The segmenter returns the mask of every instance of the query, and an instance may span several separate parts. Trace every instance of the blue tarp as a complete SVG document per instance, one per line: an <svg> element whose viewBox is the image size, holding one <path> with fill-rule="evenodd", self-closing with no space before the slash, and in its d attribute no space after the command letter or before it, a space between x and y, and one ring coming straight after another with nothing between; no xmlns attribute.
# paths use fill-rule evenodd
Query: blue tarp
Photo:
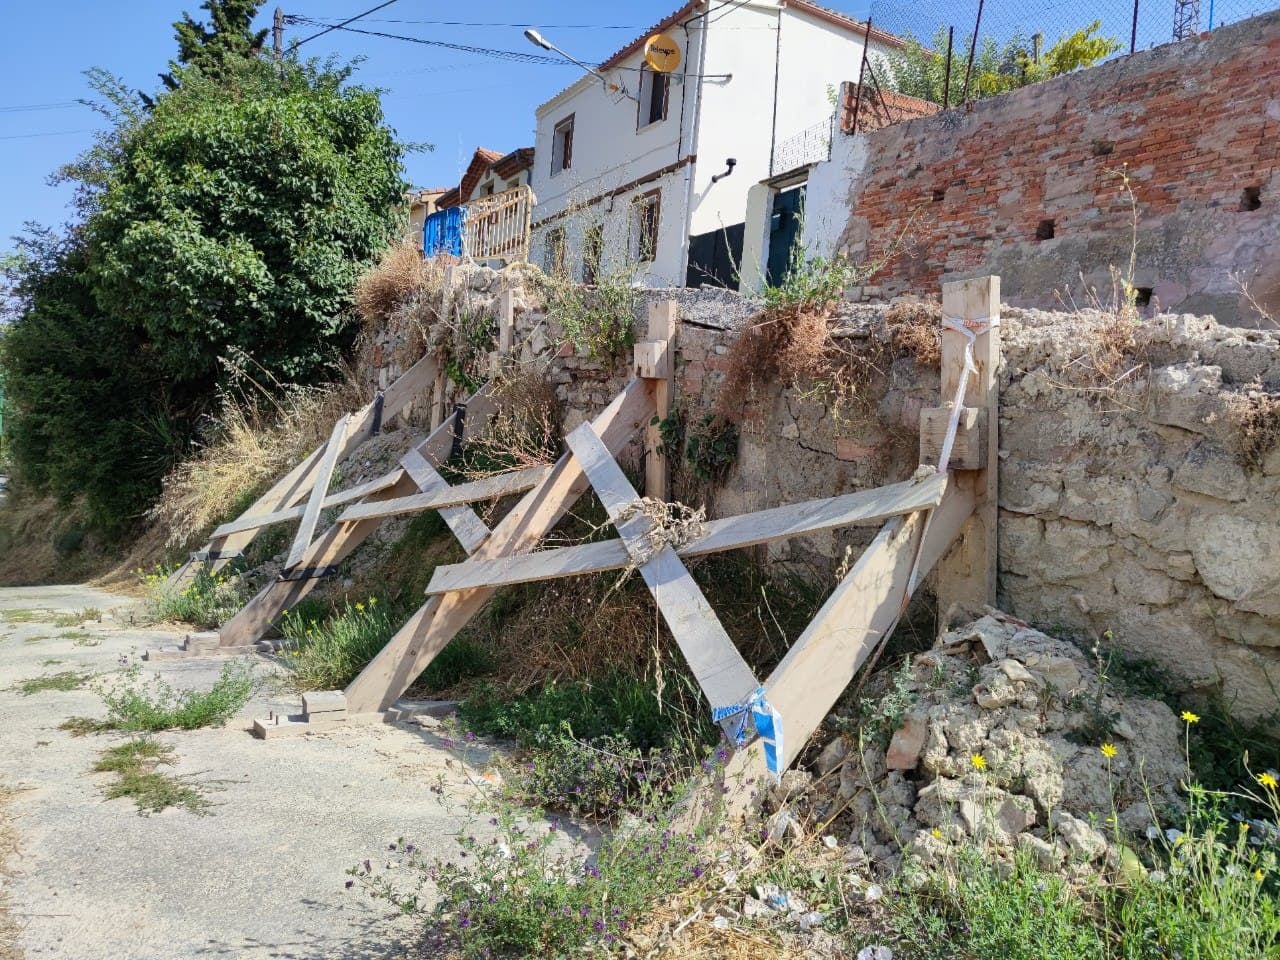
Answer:
<svg viewBox="0 0 1280 960"><path fill-rule="evenodd" d="M460 257L463 252L463 225L465 214L465 207L451 207L431 214L425 219L424 226L423 247L424 257L429 258L442 253Z"/></svg>

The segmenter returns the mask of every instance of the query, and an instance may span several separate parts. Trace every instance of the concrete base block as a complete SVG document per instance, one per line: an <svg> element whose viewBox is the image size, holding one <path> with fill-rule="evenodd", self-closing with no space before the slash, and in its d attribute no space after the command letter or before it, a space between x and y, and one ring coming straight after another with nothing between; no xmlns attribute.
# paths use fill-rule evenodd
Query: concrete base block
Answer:
<svg viewBox="0 0 1280 960"><path fill-rule="evenodd" d="M213 653L219 648L219 634L215 631L188 633L185 639L185 649L192 652Z"/></svg>
<svg viewBox="0 0 1280 960"><path fill-rule="evenodd" d="M399 700L390 708L384 714L386 722L408 722L423 716L439 718L451 715L456 712L459 702L450 700L428 701Z"/></svg>
<svg viewBox="0 0 1280 960"><path fill-rule="evenodd" d="M192 648L186 645L166 645L154 650L144 651L142 659L150 662L194 658L246 655L259 652L257 645L218 646L215 642L214 646Z"/></svg>

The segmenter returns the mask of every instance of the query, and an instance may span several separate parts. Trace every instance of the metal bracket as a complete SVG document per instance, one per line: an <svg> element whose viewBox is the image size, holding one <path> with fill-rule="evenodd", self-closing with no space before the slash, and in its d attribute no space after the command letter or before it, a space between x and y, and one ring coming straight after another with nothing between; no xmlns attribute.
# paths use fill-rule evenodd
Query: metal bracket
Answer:
<svg viewBox="0 0 1280 960"><path fill-rule="evenodd" d="M336 564L318 567L305 567L281 572L277 578L277 582L292 582L323 578L336 574L339 568Z"/></svg>
<svg viewBox="0 0 1280 960"><path fill-rule="evenodd" d="M467 408L465 404L455 404L454 411L454 421L452 442L449 459L453 460L461 455L464 432L464 428Z"/></svg>
<svg viewBox="0 0 1280 960"><path fill-rule="evenodd" d="M370 435L373 437L379 436L382 430L383 418L384 392L379 389L374 399L374 418Z"/></svg>
<svg viewBox="0 0 1280 960"><path fill-rule="evenodd" d="M226 560L232 560L241 558L245 555L239 551L225 553L215 550L207 550L194 552L190 556L190 560L200 562Z"/></svg>

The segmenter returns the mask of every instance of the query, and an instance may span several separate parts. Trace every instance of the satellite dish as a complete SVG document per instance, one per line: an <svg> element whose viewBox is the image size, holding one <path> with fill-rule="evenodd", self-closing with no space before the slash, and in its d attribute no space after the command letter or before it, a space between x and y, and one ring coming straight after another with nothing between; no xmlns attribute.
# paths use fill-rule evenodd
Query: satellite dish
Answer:
<svg viewBox="0 0 1280 960"><path fill-rule="evenodd" d="M670 73L677 69L681 62L681 51L675 40L669 34L655 34L647 39L644 48L644 56L645 62L653 71L661 73Z"/></svg>

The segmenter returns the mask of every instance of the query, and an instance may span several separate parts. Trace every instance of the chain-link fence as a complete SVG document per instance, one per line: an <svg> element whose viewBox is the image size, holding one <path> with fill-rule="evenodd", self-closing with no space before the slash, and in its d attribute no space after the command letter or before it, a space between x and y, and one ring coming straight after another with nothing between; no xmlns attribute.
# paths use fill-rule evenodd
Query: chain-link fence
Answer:
<svg viewBox="0 0 1280 960"><path fill-rule="evenodd" d="M1222 27L1280 7L1278 0L1099 0L1083 5L1072 0L945 0L876 0L868 10L873 37L879 30L914 42L885 64L874 57L850 67L860 89L854 116L841 119L845 130L873 128L904 108L892 104L891 91L950 106L1003 92L1074 69Z"/></svg>

